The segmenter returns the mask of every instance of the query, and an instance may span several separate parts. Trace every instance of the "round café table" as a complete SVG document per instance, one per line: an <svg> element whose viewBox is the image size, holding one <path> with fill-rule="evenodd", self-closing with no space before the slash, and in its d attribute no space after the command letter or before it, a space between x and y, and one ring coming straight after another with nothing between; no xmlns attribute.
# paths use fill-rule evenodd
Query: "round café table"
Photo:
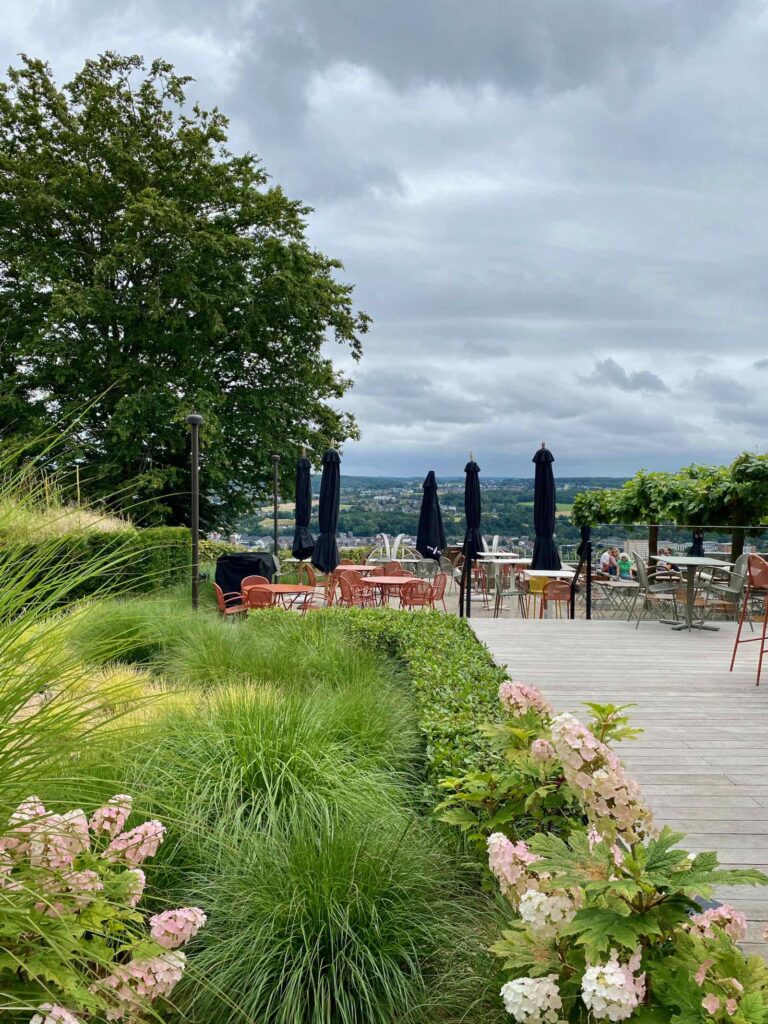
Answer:
<svg viewBox="0 0 768 1024"><path fill-rule="evenodd" d="M413 582L419 578L412 576L392 576L384 575L376 576L373 575L365 577L363 581L366 585L369 584L380 589L382 594L382 602L385 595L388 597L391 592L397 593L405 584Z"/></svg>

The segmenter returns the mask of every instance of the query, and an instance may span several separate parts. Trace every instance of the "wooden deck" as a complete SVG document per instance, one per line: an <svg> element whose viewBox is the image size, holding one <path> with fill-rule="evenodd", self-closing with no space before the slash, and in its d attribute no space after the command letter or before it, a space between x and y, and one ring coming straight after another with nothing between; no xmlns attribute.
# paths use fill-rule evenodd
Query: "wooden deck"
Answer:
<svg viewBox="0 0 768 1024"><path fill-rule="evenodd" d="M643 622L638 630L624 621L538 620L471 618L471 624L498 664L506 664L512 678L538 686L559 710L572 711L584 720L583 700L636 704L631 720L646 731L638 739L621 745L618 752L643 789L658 821L687 833L686 848L695 851L716 849L724 866L754 866L768 872L768 676L759 689L754 685L758 645L741 647L734 672L727 671L736 627L725 622L719 632L676 632L655 622ZM716 895L745 912L750 923L746 948L766 955L768 949L761 936L768 914L768 888L724 889Z"/></svg>

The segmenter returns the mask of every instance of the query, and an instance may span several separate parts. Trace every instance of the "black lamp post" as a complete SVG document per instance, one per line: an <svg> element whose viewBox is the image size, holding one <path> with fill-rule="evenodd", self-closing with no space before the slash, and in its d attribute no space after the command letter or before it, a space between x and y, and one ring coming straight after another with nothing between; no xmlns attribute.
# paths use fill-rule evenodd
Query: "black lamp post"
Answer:
<svg viewBox="0 0 768 1024"><path fill-rule="evenodd" d="M273 534L274 556L277 561L278 555L278 490L279 482L278 477L280 458L278 454L272 454L273 470Z"/></svg>
<svg viewBox="0 0 768 1024"><path fill-rule="evenodd" d="M199 567L199 430L203 422L203 417L195 412L186 417L186 421L191 428L191 527L192 549L192 607L196 610L199 606L199 580L200 576Z"/></svg>

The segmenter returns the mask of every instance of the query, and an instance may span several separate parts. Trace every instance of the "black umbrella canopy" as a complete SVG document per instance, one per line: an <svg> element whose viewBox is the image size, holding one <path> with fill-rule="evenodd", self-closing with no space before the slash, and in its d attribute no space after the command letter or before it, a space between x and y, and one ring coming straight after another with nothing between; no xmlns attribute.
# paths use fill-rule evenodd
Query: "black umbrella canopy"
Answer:
<svg viewBox="0 0 768 1024"><path fill-rule="evenodd" d="M439 559L442 552L446 546L446 541L438 495L437 483L434 471L429 471L423 483L423 495L417 531L416 549L425 558Z"/></svg>
<svg viewBox="0 0 768 1024"><path fill-rule="evenodd" d="M314 545L314 540L309 529L311 518L312 502L311 469L310 460L303 456L297 462L296 466L295 503L295 528L292 547L292 554L295 559L304 560L312 556Z"/></svg>
<svg viewBox="0 0 768 1024"><path fill-rule="evenodd" d="M340 456L333 448L324 453L319 502L318 521L320 533L315 541L312 556L312 565L324 572L332 572L338 565L340 561L336 537L336 532L338 525L340 494Z"/></svg>
<svg viewBox="0 0 768 1024"><path fill-rule="evenodd" d="M465 507L466 529L464 543L464 551L465 559L469 561L476 560L478 553L483 550L482 537L480 532L481 516L481 496L479 478L480 466L471 458L465 467L465 495L464 499Z"/></svg>
<svg viewBox="0 0 768 1024"><path fill-rule="evenodd" d="M545 570L561 569L561 560L554 541L556 500L555 484L552 466L554 457L542 442L541 448L537 451L532 460L535 465L534 494L534 524L535 540L531 568Z"/></svg>

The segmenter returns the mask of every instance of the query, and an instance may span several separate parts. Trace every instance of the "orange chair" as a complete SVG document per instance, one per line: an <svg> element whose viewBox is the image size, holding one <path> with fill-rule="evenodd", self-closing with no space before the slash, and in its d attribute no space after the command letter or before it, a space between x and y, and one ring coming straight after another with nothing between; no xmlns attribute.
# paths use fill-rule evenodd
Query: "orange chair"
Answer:
<svg viewBox="0 0 768 1024"><path fill-rule="evenodd" d="M245 592L245 600L248 607L254 609L272 607L276 605L276 596L274 592L266 586L249 586Z"/></svg>
<svg viewBox="0 0 768 1024"><path fill-rule="evenodd" d="M374 589L370 586L366 586L351 573L347 575L343 573L338 576L338 583L340 594L337 600L337 604L349 607L374 607L376 603Z"/></svg>
<svg viewBox="0 0 768 1024"><path fill-rule="evenodd" d="M238 592L224 593L218 584L213 583L216 596L218 610L223 616L243 615L247 614L248 606L243 603L244 599L242 594Z"/></svg>
<svg viewBox="0 0 768 1024"><path fill-rule="evenodd" d="M448 577L446 573L436 573L432 584L433 598L433 608L438 600L442 603L444 611L448 612L445 603L445 593L448 581Z"/></svg>
<svg viewBox="0 0 768 1024"><path fill-rule="evenodd" d="M414 581L404 584L400 590L400 608L406 608L425 607L434 608L434 596L433 587L425 581L417 579L412 580Z"/></svg>
<svg viewBox="0 0 768 1024"><path fill-rule="evenodd" d="M353 559L345 558L341 558L339 562L339 565L354 565L356 564Z"/></svg>
<svg viewBox="0 0 768 1024"><path fill-rule="evenodd" d="M759 555L750 554L747 563L747 580L739 622L729 671L733 669L739 644L754 642L760 642L760 648L757 671L756 686L759 686L762 668L763 658L766 651L766 635L768 631L768 568L768 561ZM764 604L763 609L762 628L759 636L746 639L741 639L742 628L753 594L763 599Z"/></svg>
<svg viewBox="0 0 768 1024"><path fill-rule="evenodd" d="M241 580L240 589L242 594L244 594L247 587L259 585L267 585L271 582L267 578L260 575L250 575L245 577Z"/></svg>
<svg viewBox="0 0 768 1024"><path fill-rule="evenodd" d="M570 584L560 580L548 580L542 590L540 606L539 617L543 618L546 610L550 604L554 604L556 617L562 617L562 605L565 604L565 618L570 618L571 591Z"/></svg>
<svg viewBox="0 0 768 1024"><path fill-rule="evenodd" d="M297 581L301 584L305 575L308 583L306 584L314 587L318 585L316 575L313 568L309 562L301 561L297 571Z"/></svg>
<svg viewBox="0 0 768 1024"><path fill-rule="evenodd" d="M403 569L399 561L390 561L384 565L381 571L383 575L391 575Z"/></svg>

